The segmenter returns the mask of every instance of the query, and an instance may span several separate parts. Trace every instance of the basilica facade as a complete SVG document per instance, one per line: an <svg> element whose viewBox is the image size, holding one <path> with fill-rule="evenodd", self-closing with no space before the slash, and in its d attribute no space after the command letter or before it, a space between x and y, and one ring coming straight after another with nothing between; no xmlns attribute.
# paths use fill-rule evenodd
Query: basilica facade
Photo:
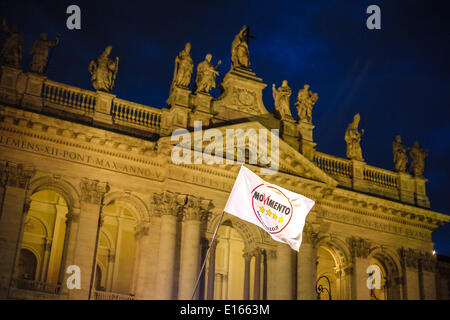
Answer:
<svg viewBox="0 0 450 320"><path fill-rule="evenodd" d="M316 203L307 217L300 252L293 251L288 245L274 241L263 229L225 213L194 295L196 299L449 299L450 263L434 256L431 234L437 228L450 221L449 216L431 210L422 167L409 174L406 170L391 171L368 165L362 157L358 137L358 115L345 134L348 145L347 158L341 158L317 151L313 136L312 108L319 97L305 86L299 93L295 104L299 112L298 117L290 114L290 88L286 80L279 88L273 87L275 112L269 113L263 103L262 90L267 86L250 68L244 27L232 43L232 67L218 84L222 94L214 99L208 92L215 86L217 73L211 55L197 66L195 85L190 84L194 69L188 46L176 57L174 77L166 107L154 108L118 98L111 92L119 63L108 60L109 48L89 66L97 91L91 91L50 80L41 72L25 72L20 66L2 64L0 83L0 299L191 299L201 266L241 165L240 161L174 163L172 150L180 141L171 134L178 129L192 136L192 158L208 146L207 140L194 146L194 123L201 120L203 130L214 129L225 136L229 128L245 141L244 150L224 144L222 155L230 151L242 152L245 165L258 174L267 163L251 161L253 152L260 152L245 135L252 130L278 130L278 167L274 174L262 176L265 180L313 199ZM368 287L368 267L376 265L380 271L380 286ZM73 266L79 267L81 279L79 289L66 285ZM110 63L114 64L113 75L103 71ZM274 144L277 136L269 135L269 144Z"/></svg>

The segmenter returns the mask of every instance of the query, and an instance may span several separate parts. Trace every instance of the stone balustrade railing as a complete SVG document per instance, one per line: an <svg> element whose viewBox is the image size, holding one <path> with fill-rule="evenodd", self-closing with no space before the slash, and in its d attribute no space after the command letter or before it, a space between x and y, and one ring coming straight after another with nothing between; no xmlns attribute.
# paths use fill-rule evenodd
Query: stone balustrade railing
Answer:
<svg viewBox="0 0 450 320"><path fill-rule="evenodd" d="M28 290L37 291L54 294L59 294L61 289L61 285L46 283L33 280L23 279L13 279L11 285L16 288L21 289Z"/></svg>
<svg viewBox="0 0 450 320"><path fill-rule="evenodd" d="M93 296L95 300L134 300L134 296L130 295L123 294L111 292L99 291L94 291L94 295Z"/></svg>
<svg viewBox="0 0 450 320"><path fill-rule="evenodd" d="M60 83L47 80L43 83L42 96L45 102L49 102L60 105L80 111L84 113L94 113L96 96L94 92L89 91L78 88L60 84Z"/></svg>
<svg viewBox="0 0 450 320"><path fill-rule="evenodd" d="M146 128L150 128L158 131L161 126L161 119L162 113L160 109L152 108L134 103L120 99L114 98L112 106L111 113L115 121L119 121L131 124L137 126L142 126Z"/></svg>
<svg viewBox="0 0 450 320"><path fill-rule="evenodd" d="M399 188L399 178L397 173L371 166L365 164L363 171L364 180L366 180L375 184L383 186L388 188L392 188L396 189Z"/></svg>
<svg viewBox="0 0 450 320"><path fill-rule="evenodd" d="M351 177L352 173L352 162L348 160L336 157L326 154L319 152L315 152L314 155L313 160L316 165L324 171L332 175L336 175L346 177Z"/></svg>

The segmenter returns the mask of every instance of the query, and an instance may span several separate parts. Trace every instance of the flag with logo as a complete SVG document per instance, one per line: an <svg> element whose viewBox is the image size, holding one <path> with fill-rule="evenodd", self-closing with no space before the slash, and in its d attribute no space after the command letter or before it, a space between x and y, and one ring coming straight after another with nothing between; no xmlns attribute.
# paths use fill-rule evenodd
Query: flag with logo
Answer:
<svg viewBox="0 0 450 320"><path fill-rule="evenodd" d="M306 197L265 181L246 167L242 166L240 170L226 205L224 211L246 221L254 224L267 231L274 240L287 243L294 250L299 251L300 246L302 239L302 233L306 217L309 212L316 202Z"/></svg>

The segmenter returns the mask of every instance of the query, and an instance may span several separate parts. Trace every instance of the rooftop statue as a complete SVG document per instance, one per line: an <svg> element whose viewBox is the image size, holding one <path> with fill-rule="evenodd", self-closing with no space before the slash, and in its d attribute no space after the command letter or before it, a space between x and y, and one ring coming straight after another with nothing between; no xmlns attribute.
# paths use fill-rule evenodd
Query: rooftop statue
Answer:
<svg viewBox="0 0 450 320"><path fill-rule="evenodd" d="M392 143L394 159L394 167L395 171L400 172L405 172L407 171L408 163L407 150L408 152L409 148L402 144L401 138L400 135L397 135L394 142Z"/></svg>
<svg viewBox="0 0 450 320"><path fill-rule="evenodd" d="M219 73L215 70L221 65L221 60L219 60L217 65L214 66L211 62L212 56L211 54L207 54L204 61L197 66L196 85L195 93L204 93L209 94L210 90L215 87L216 78Z"/></svg>
<svg viewBox="0 0 450 320"><path fill-rule="evenodd" d="M363 161L362 152L360 144L362 135L364 132L363 128L360 133L358 130L358 126L360 121L360 115L356 114L352 123L348 125L345 135L345 140L347 144L347 150L346 155L348 159Z"/></svg>
<svg viewBox="0 0 450 320"><path fill-rule="evenodd" d="M185 49L181 51L175 59L175 64L173 80L171 88L175 86L186 88L189 86L193 69L193 61L190 55L191 45L188 41L185 46Z"/></svg>
<svg viewBox="0 0 450 320"><path fill-rule="evenodd" d="M292 91L288 84L287 80L283 80L282 84L277 90L274 83L272 87L274 102L274 110L277 116L279 116L281 120L292 119L289 103L289 99L291 95Z"/></svg>
<svg viewBox="0 0 450 320"><path fill-rule="evenodd" d="M2 31L7 37L2 47L0 54L0 63L3 65L7 65L16 68L20 68L20 62L22 58L22 54L24 46L24 41L22 35L19 34L17 25L12 25L10 29L7 24L5 18L2 21Z"/></svg>
<svg viewBox="0 0 450 320"><path fill-rule="evenodd" d="M412 160L411 167L411 173L416 177L421 177L423 176L425 159L428 155L428 150L420 149L418 140L417 142L416 140L410 150L409 154Z"/></svg>
<svg viewBox="0 0 450 320"><path fill-rule="evenodd" d="M40 73L44 73L46 69L48 63L49 49L55 47L59 42L59 36L57 36L55 41L48 41L46 33L41 33L40 38L33 43L30 50L30 54L32 55L32 60L30 66L32 72Z"/></svg>
<svg viewBox="0 0 450 320"><path fill-rule="evenodd" d="M239 67L244 68L248 68L250 64L249 59L248 36L249 30L247 26L243 26L243 27L240 31L235 37L232 43L231 57L232 63L232 68Z"/></svg>
<svg viewBox="0 0 450 320"><path fill-rule="evenodd" d="M119 59L117 56L115 61L109 59L109 55L112 49L112 46L107 46L104 51L98 59L90 61L89 70L92 75L91 81L95 89L100 91L111 92L113 87L116 76L118 69Z"/></svg>
<svg viewBox="0 0 450 320"><path fill-rule="evenodd" d="M317 93L314 93L309 90L310 85L305 84L303 89L299 90L297 98L295 102L296 107L298 112L298 116L300 121L305 121L312 124L312 111L314 104L318 101L318 97Z"/></svg>

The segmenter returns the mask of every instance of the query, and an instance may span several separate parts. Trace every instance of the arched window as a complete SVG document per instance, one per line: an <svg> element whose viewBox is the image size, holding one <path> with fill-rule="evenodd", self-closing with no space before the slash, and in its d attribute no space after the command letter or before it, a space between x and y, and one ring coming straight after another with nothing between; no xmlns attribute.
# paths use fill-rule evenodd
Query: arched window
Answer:
<svg viewBox="0 0 450 320"><path fill-rule="evenodd" d="M36 274L37 260L34 254L29 250L25 249L21 249L20 254L17 271L17 279L35 280Z"/></svg>

